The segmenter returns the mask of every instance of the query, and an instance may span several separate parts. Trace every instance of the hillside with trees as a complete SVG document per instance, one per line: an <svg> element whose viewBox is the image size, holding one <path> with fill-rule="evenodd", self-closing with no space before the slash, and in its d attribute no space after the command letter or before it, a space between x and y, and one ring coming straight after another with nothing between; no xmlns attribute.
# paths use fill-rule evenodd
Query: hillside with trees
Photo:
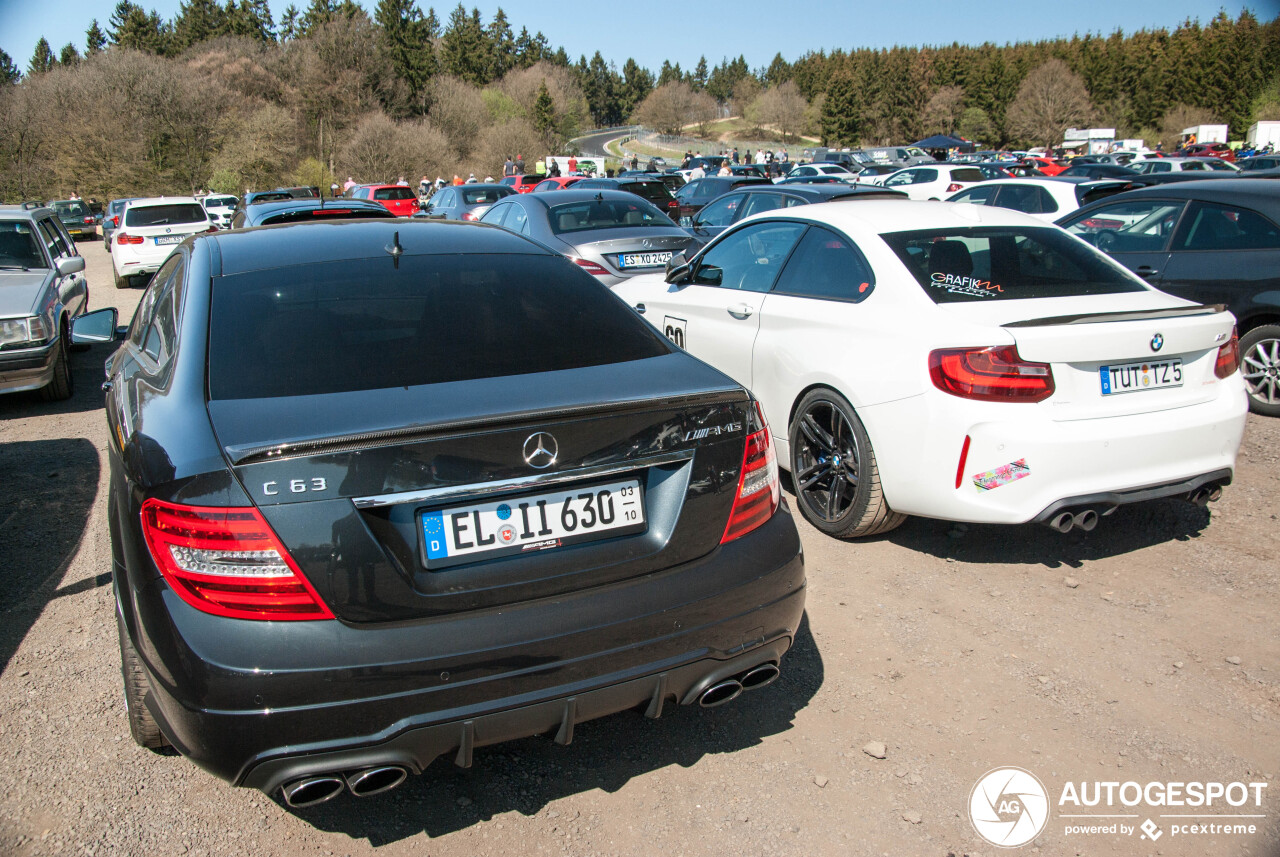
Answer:
<svg viewBox="0 0 1280 857"><path fill-rule="evenodd" d="M691 71L666 61L656 74L627 58L620 67L598 53L573 60L543 35L512 23L500 8L489 22L460 4L444 20L412 0L379 0L372 15L351 0L313 0L303 9L290 5L276 22L265 0L186 0L171 21L129 0L120 0L106 22L91 21L83 44L55 48L42 38L24 69L0 51L0 197L7 201L60 197L74 190L95 198L211 189L232 192L296 183L326 185L349 174L363 180L495 174L506 155L564 151L570 138L592 127L635 121L666 133L690 133L727 114L775 132L784 140L806 132L833 146L906 142L937 132L963 135L989 146L1055 143L1067 126L1100 125L1155 143L1196 122L1227 121L1235 139L1256 119L1280 119L1280 18L1262 24L1247 11L1234 21L1221 12L1206 25L1190 20L1175 28L999 46L903 47L808 53L791 63L778 54L768 66L752 70L742 56L711 66L703 56Z"/></svg>

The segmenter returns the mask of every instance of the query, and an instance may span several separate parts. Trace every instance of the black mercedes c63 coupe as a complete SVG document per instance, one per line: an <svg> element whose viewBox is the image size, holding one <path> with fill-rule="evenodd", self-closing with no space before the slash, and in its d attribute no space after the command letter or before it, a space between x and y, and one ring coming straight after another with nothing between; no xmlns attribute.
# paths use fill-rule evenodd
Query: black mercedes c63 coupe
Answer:
<svg viewBox="0 0 1280 857"><path fill-rule="evenodd" d="M541 733L568 744L578 723L631 708L657 718L671 704L715 705L773 681L800 622L806 586L798 534L780 492L770 433L747 390L669 343L573 262L517 234L482 225L378 220L263 227L188 238L155 275L107 372L113 572L130 729L144 747L170 746L230 783L279 794L293 807L388 790L444 755L466 767L476 747Z"/></svg>

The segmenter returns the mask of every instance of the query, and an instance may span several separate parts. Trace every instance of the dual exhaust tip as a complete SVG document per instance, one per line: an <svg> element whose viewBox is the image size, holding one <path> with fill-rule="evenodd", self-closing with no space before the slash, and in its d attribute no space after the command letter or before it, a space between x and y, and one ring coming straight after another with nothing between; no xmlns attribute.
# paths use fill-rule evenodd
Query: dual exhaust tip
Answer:
<svg viewBox="0 0 1280 857"><path fill-rule="evenodd" d="M282 790L285 803L290 807L296 809L314 806L331 800L346 790L359 797L368 797L394 789L403 783L408 775L408 769L398 766L376 766L338 774L327 774L301 778L286 784Z"/></svg>
<svg viewBox="0 0 1280 857"><path fill-rule="evenodd" d="M773 683L780 675L780 669L776 663L766 662L735 676L716 682L704 690L698 697L698 702L701 707L712 708L725 704L735 699L744 692L761 688Z"/></svg>

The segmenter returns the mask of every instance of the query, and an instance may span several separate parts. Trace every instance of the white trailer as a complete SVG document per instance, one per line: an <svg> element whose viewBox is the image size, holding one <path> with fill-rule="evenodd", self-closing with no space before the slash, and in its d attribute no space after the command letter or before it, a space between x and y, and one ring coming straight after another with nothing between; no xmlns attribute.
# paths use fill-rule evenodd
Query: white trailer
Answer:
<svg viewBox="0 0 1280 857"><path fill-rule="evenodd" d="M1246 142L1257 148L1270 144L1275 148L1280 148L1280 121L1261 121L1251 125L1246 137Z"/></svg>
<svg viewBox="0 0 1280 857"><path fill-rule="evenodd" d="M1224 124L1214 124L1212 125L1198 125L1183 129L1182 134L1182 140L1184 144L1190 143L1193 136L1196 143L1227 143L1228 126Z"/></svg>

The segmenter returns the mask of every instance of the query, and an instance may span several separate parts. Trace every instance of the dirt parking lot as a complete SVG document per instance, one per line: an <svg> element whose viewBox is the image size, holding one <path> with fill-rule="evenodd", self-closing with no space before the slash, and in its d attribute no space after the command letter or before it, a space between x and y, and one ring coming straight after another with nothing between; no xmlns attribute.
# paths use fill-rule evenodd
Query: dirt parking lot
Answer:
<svg viewBox="0 0 1280 857"><path fill-rule="evenodd" d="M28 395L0 396L0 782L0 854L409 855L989 855L1002 851L980 838L969 819L969 797L981 775L998 766L1017 766L1034 773L1047 788L1053 811L1041 835L1021 851L1054 855L1280 855L1280 601L1280 421L1250 417L1235 484L1207 511L1173 499L1122 509L1089 534L912 520L886 537L855 544L836 542L801 524L809 579L807 620L776 684L716 710L678 709L653 722L633 712L581 725L567 748L541 737L478 750L467 771L443 759L393 793L364 800L348 797L295 813L259 792L229 788L179 757L152 754L132 744L125 721L110 583L110 549L104 513L107 437L100 386L107 345L74 355L76 394L67 403L43 404ZM1261 806L1190 808L1057 806L1066 784L1263 782ZM116 305L127 322L141 293L112 289L109 258L100 242L84 242L93 308ZM1191 824L1252 823L1255 833L1192 832ZM1132 832L1067 833L1068 825L1113 826ZM1061 816L1101 812L1126 817L1089 820ZM1152 840L1138 827L1149 818L1159 831Z"/></svg>

